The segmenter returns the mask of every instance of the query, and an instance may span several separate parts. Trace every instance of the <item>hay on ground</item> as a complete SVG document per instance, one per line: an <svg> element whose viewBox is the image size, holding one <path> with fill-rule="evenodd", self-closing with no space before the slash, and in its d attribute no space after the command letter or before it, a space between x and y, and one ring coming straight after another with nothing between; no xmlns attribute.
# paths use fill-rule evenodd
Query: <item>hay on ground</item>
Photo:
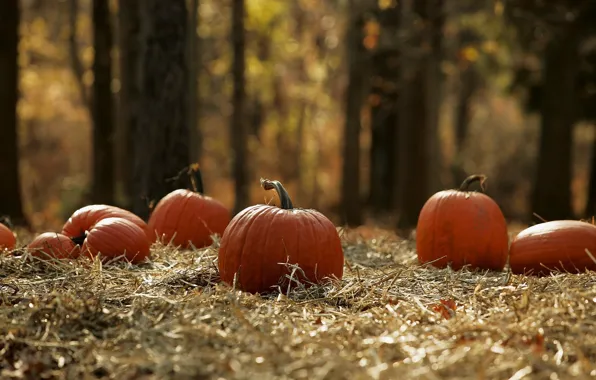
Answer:
<svg viewBox="0 0 596 380"><path fill-rule="evenodd" d="M264 296L245 294L218 283L216 247L193 251L181 251L168 247L154 245L152 262L137 266L120 263L101 266L100 261L62 262L43 261L24 255L4 255L0 260L0 378L102 379L220 379L470 379L511 378L556 379L596 377L596 278L593 273L580 275L559 274L544 278L516 276L505 273L440 270L417 265L412 243L381 235L363 240L352 234L344 234L346 264L344 281L307 288L301 286Z"/></svg>

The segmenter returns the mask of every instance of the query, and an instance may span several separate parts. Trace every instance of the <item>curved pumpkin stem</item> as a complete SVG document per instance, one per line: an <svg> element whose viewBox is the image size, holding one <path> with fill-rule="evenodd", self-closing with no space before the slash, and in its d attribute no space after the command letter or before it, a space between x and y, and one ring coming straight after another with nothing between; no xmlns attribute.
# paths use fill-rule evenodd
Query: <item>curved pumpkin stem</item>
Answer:
<svg viewBox="0 0 596 380"><path fill-rule="evenodd" d="M469 188L470 185L475 182L479 182L480 187L483 192L485 191L485 187L484 184L487 178L486 176L481 174L479 175L475 174L477 175L472 175L466 178L462 183L459 188L459 191L470 191Z"/></svg>
<svg viewBox="0 0 596 380"><path fill-rule="evenodd" d="M200 167L198 163L193 164L189 165L187 173L188 173L193 189L193 191L200 194L204 194L204 187Z"/></svg>
<svg viewBox="0 0 596 380"><path fill-rule="evenodd" d="M290 210L294 208L290 197L283 185L279 181L275 180L270 180L261 178L260 181L261 185L264 190L271 190L275 189L280 199L281 203L281 208L283 209Z"/></svg>

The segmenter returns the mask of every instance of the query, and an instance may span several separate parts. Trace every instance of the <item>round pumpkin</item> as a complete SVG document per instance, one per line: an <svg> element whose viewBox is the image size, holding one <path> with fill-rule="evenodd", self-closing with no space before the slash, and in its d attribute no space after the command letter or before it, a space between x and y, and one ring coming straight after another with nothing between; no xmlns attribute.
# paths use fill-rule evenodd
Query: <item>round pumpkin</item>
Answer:
<svg viewBox="0 0 596 380"><path fill-rule="evenodd" d="M579 273L589 270L596 271L596 226L590 223L573 220L559 220L541 223L522 230L513 240L510 248L509 263L512 273L522 274L546 275L552 272L557 271L572 273ZM590 251L589 255L586 250Z"/></svg>
<svg viewBox="0 0 596 380"><path fill-rule="evenodd" d="M42 258L71 259L77 258L80 253L80 247L73 242L70 238L62 234L53 232L46 232L37 236L28 244L27 248L31 253L31 255Z"/></svg>
<svg viewBox="0 0 596 380"><path fill-rule="evenodd" d="M506 220L501 210L495 201L484 193L469 190L469 186L475 182L480 182L480 186L483 191L486 178L484 175L472 175L464 180L460 188L440 191L429 198L420 211L416 233L416 245L418 261L422 264L428 263L441 269L449 265L456 271L467 265L476 269L502 270L507 262L509 239Z"/></svg>
<svg viewBox="0 0 596 380"><path fill-rule="evenodd" d="M343 275L344 255L339 235L333 223L318 210L294 208L290 197L280 182L261 179L261 184L265 190L276 190L280 200L281 207L261 204L246 208L233 218L222 236L218 257L218 267L221 280L231 286L236 276L236 286L241 290L253 293L267 293L280 284L284 290L288 285L288 277L293 271L293 267L284 264L296 265L301 269L294 272L293 278L299 280L307 286L311 283L320 283L332 277L341 279Z"/></svg>
<svg viewBox="0 0 596 380"><path fill-rule="evenodd" d="M116 217L109 217L101 220L94 225L88 233L82 247L83 254L87 256L94 257L100 254L103 261L108 261L120 256L132 263L138 263L143 261L150 256L150 244L146 237L146 233L136 224L127 219Z"/></svg>
<svg viewBox="0 0 596 380"><path fill-rule="evenodd" d="M1 223L0 224L0 250L6 249L7 250L11 250L15 249L16 245L16 238L14 234L8 227Z"/></svg>
<svg viewBox="0 0 596 380"><path fill-rule="evenodd" d="M62 234L74 239L78 244L82 244L85 237L85 232L90 230L98 222L103 219L111 217L117 217L129 220L140 227L145 233L150 242L155 241L155 235L150 232L146 223L140 217L129 211L115 206L102 204L96 204L83 207L74 212L62 228Z"/></svg>
<svg viewBox="0 0 596 380"><path fill-rule="evenodd" d="M191 177L194 191L186 189L178 189L171 192L161 199L152 212L148 222L149 228L162 243L187 248L191 247L200 248L209 246L213 243L211 235L215 234L222 235L231 218L229 210L219 201L203 194L203 184L199 166L195 164L190 166L187 173Z"/></svg>

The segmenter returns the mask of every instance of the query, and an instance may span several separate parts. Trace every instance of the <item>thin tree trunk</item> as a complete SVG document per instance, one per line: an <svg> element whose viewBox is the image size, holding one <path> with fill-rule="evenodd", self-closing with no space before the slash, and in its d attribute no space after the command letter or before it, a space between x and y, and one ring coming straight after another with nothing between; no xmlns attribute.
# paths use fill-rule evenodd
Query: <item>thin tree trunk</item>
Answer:
<svg viewBox="0 0 596 380"><path fill-rule="evenodd" d="M134 162L135 136L139 114L139 102L141 82L140 71L141 67L140 12L140 0L119 0L119 15L120 79L121 87L119 95L120 135L118 141L120 145L120 165L122 186L125 197L125 207L129 209L133 207L133 200L136 196L134 192Z"/></svg>
<svg viewBox="0 0 596 380"><path fill-rule="evenodd" d="M232 28L231 32L233 48L233 62L232 66L233 86L233 91L232 104L233 108L230 126L230 135L233 154L233 166L232 170L235 183L234 187L235 191L235 202L233 213L236 214L248 206L250 198L250 193L248 185L249 176L247 158L248 160L247 132L244 118L245 98L245 29L244 25L245 9L245 0L233 0L232 5Z"/></svg>
<svg viewBox="0 0 596 380"><path fill-rule="evenodd" d="M188 113L190 133L189 155L192 162L199 162L202 151L202 138L198 122L199 96L198 92L199 86L198 79L198 75L200 68L200 59L198 50L199 46L199 37L197 33L199 4L199 0L190 0L189 15L188 41L189 75L189 104Z"/></svg>
<svg viewBox="0 0 596 380"><path fill-rule="evenodd" d="M433 193L440 190L442 186L440 175L442 171L441 149L438 138L439 130L439 113L442 97L442 87L441 62L443 58L442 40L444 23L445 19L444 14L444 6L445 0L427 0L425 12L424 16L427 20L427 26L425 29L425 38L429 41L430 51L424 59L426 75L425 79L427 88L425 89L427 122L426 141L426 147L428 163L427 180L428 192Z"/></svg>
<svg viewBox="0 0 596 380"><path fill-rule="evenodd" d="M427 76L425 71L424 60L424 52L419 51L419 47L424 46L425 31L415 27L425 23L415 23L416 18L426 19L426 0L405 0L402 5L402 29L413 34L408 36L408 42L402 51L402 67L400 71L400 88L403 92L400 97L399 125L403 127L399 129L396 153L398 162L396 178L398 183L395 194L399 217L397 225L398 229L406 232L416 227L418 215L428 196L429 160L427 149L428 143L427 137L429 125L428 118Z"/></svg>
<svg viewBox="0 0 596 380"><path fill-rule="evenodd" d="M113 100L111 88L112 75L111 62L112 36L108 0L93 0L93 30L95 55L93 65L94 76L92 106L93 128L93 162L92 201L97 203L114 204L114 185L115 181L114 174L114 121Z"/></svg>
<svg viewBox="0 0 596 380"><path fill-rule="evenodd" d="M171 180L178 172L189 164L188 92L187 24L188 16L185 0L143 0L141 4L142 47L141 86L138 120L135 136L135 197L133 201L133 211L146 220L149 214L148 203L156 203L164 196L178 187L178 183Z"/></svg>
<svg viewBox="0 0 596 380"><path fill-rule="evenodd" d="M342 190L342 222L349 226L356 226L363 223L362 204L360 197L360 148L361 112L364 95L368 89L367 54L362 42L363 36L364 19L359 9L354 9L353 0L350 4L350 19L347 36L348 87L346 92L345 107L345 121L343 155Z"/></svg>
<svg viewBox="0 0 596 380"><path fill-rule="evenodd" d="M0 6L0 131L0 176L2 183L0 187L0 216L7 216L14 225L29 226L28 221L24 216L21 194L19 163L19 150L17 105L19 96L19 84L18 51L20 16L19 0L4 0Z"/></svg>
<svg viewBox="0 0 596 380"><path fill-rule="evenodd" d="M596 138L595 136L592 146L592 153L591 166L589 186L587 203L585 208L584 215L585 218L589 218L596 217Z"/></svg>
<svg viewBox="0 0 596 380"><path fill-rule="evenodd" d="M546 220L573 218L571 203L572 155L571 151L573 126L576 120L576 89L575 85L578 69L578 37L573 30L574 26L569 26L567 30L553 36L547 47L544 58L543 88L541 118L541 132L536 180L534 186L532 205L532 213L536 213Z"/></svg>
<svg viewBox="0 0 596 380"><path fill-rule="evenodd" d="M84 72L84 68L80 58L77 39L77 21L79 10L79 0L69 0L69 39L68 37L69 44L69 50L72 69L80 94L82 103L90 110L90 104L88 92L83 80Z"/></svg>

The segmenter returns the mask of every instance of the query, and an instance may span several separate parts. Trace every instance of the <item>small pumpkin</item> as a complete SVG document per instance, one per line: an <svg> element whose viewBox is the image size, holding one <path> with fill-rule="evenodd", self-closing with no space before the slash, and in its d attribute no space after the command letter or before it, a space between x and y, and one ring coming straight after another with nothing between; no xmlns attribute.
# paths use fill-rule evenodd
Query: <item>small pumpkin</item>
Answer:
<svg viewBox="0 0 596 380"><path fill-rule="evenodd" d="M46 232L37 236L27 245L27 249L31 252L31 255L41 258L72 259L74 259L78 257L80 253L80 247L76 244L68 237L60 233L50 232Z"/></svg>
<svg viewBox="0 0 596 380"><path fill-rule="evenodd" d="M509 239L506 220L501 210L495 201L484 193L469 190L469 186L475 182L480 182L480 188L484 190L485 175L472 175L464 180L459 189L443 190L430 197L424 205L419 215L416 233L416 245L418 261L422 264L427 263L439 268L443 268L450 264L452 269L457 270L468 264L473 268L479 269L502 270L507 262Z"/></svg>
<svg viewBox="0 0 596 380"><path fill-rule="evenodd" d="M236 276L236 286L243 291L254 293L265 293L271 291L273 287L280 285L285 288L288 284L287 276L293 270L283 263L299 265L300 269L294 273L294 278L304 283L320 283L329 278L335 277L341 279L343 275L344 255L339 235L335 226L329 219L317 210L294 208L290 198L281 182L261 179L261 186L266 190L275 190L279 196L281 207L259 204L244 209L233 218L221 238L218 256L218 266L221 280L231 286Z"/></svg>
<svg viewBox="0 0 596 380"><path fill-rule="evenodd" d="M149 229L153 232L162 243L187 248L191 247L200 248L212 245L212 234L222 235L231 218L229 210L219 201L203 194L204 190L201 173L198 164L192 164L185 173L190 176L192 185L194 191L186 189L178 189L171 192L161 199L152 212L148 222Z"/></svg>
<svg viewBox="0 0 596 380"><path fill-rule="evenodd" d="M85 256L94 257L101 254L102 260L107 261L122 256L128 261L132 263L138 263L143 261L150 256L150 244L146 237L146 233L139 226L128 219L117 217L110 217L101 220L95 224L87 234L82 247L82 251Z"/></svg>
<svg viewBox="0 0 596 380"><path fill-rule="evenodd" d="M572 220L558 220L541 223L524 229L513 239L510 249L509 263L512 273L523 274L546 275L555 271L561 271L571 273L579 273L589 270L596 271L596 226L587 222ZM586 250L590 251L589 255Z"/></svg>
<svg viewBox="0 0 596 380"><path fill-rule="evenodd" d="M150 242L155 241L155 235L151 233L145 221L133 213L129 211L115 206L102 204L96 204L83 207L74 212L62 228L62 234L74 239L78 244L82 244L85 236L85 232L90 230L96 223L103 219L111 217L117 217L127 219L140 227L145 233Z"/></svg>
<svg viewBox="0 0 596 380"><path fill-rule="evenodd" d="M6 226L4 224L0 223L0 250L11 250L15 249L16 245L16 237L12 231Z"/></svg>

